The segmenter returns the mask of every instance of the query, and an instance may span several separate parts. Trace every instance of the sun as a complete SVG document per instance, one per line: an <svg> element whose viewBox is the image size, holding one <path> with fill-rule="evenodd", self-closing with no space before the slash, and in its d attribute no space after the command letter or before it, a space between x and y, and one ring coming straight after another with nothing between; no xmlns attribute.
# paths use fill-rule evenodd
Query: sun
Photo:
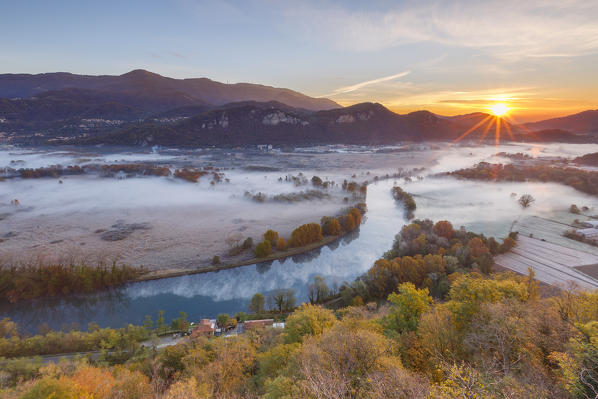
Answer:
<svg viewBox="0 0 598 399"><path fill-rule="evenodd" d="M502 103L495 103L489 107L490 110L494 115L499 117L504 115L509 111L509 107L506 104Z"/></svg>

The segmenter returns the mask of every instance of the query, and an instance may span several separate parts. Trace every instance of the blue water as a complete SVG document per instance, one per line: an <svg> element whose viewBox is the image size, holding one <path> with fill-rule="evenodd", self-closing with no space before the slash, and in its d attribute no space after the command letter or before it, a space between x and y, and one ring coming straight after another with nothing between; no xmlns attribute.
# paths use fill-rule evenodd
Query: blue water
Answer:
<svg viewBox="0 0 598 399"><path fill-rule="evenodd" d="M170 320L178 316L179 311L186 312L190 321L208 317L212 318L222 312L233 314L239 311L246 311L250 299L257 291L265 295L278 289L294 288L298 303L306 301L308 283L316 275L322 275L331 287L353 279L367 271L374 261L390 248L394 237L405 222L402 207L393 200L389 192L394 182L386 181L369 185L367 198L368 210L364 222L358 230L329 245L309 253L282 260L215 272L134 283L116 290L87 295L81 295L0 305L0 317L8 317L17 322L22 329L34 333L44 322L53 329L70 328L73 324L84 330L91 321L103 327L120 327L130 324L142 324L145 315L150 315L155 320L159 310L165 311L166 319Z"/></svg>

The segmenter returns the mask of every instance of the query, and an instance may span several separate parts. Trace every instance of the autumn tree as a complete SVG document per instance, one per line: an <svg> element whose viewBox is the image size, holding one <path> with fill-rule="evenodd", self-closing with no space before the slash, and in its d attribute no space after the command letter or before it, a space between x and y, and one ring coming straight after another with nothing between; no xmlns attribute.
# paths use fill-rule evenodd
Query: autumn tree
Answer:
<svg viewBox="0 0 598 399"><path fill-rule="evenodd" d="M350 214L348 214L343 217L343 229L348 232L351 231L355 230L356 226L356 223L354 217Z"/></svg>
<svg viewBox="0 0 598 399"><path fill-rule="evenodd" d="M341 226L337 218L326 218L323 223L323 234L328 236L335 235L339 235L341 232Z"/></svg>
<svg viewBox="0 0 598 399"><path fill-rule="evenodd" d="M449 240L453 237L454 233L454 230L452 224L448 221L439 221L434 225L433 232L437 235L443 237L444 237Z"/></svg>
<svg viewBox="0 0 598 399"><path fill-rule="evenodd" d="M356 208L351 208L348 213L348 214L352 215L356 226L358 226L361 224L362 216L361 212Z"/></svg>
<svg viewBox="0 0 598 399"><path fill-rule="evenodd" d="M277 240L276 245L276 249L280 251L283 251L287 249L287 241L283 238L281 237Z"/></svg>
<svg viewBox="0 0 598 399"><path fill-rule="evenodd" d="M264 235L264 241L269 241L271 246L275 246L279 238L279 233L271 229L268 229Z"/></svg>
<svg viewBox="0 0 598 399"><path fill-rule="evenodd" d="M287 318L284 331L284 338L286 343L302 342L305 337L310 336L316 336L321 334L326 330L334 325L336 318L331 310L322 307L317 305L303 304Z"/></svg>
<svg viewBox="0 0 598 399"><path fill-rule="evenodd" d="M309 223L298 227L292 232L291 237L289 241L289 245L295 247L299 247L307 245L312 243L317 242L323 239L322 230L320 224L316 223Z"/></svg>
<svg viewBox="0 0 598 399"><path fill-rule="evenodd" d="M304 397L331 398L370 398L372 388L371 379L382 373L401 368L400 359L392 356L392 342L376 331L350 326L337 325L328 331L324 331L319 339L306 339L298 358L301 379L299 383L305 392Z"/></svg>

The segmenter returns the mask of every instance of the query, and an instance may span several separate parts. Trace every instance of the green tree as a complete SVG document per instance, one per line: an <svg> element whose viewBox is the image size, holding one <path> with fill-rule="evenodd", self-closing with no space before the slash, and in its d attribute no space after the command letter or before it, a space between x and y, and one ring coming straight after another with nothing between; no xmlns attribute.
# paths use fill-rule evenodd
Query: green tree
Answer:
<svg viewBox="0 0 598 399"><path fill-rule="evenodd" d="M280 289L270 294L269 301L278 311L281 314L283 310L287 311L293 309L295 306L296 299L295 298L293 289Z"/></svg>
<svg viewBox="0 0 598 399"><path fill-rule="evenodd" d="M419 320L420 316L428 310L433 300L429 295L429 291L427 288L421 289L417 289L413 283L408 282L398 285L398 293L393 293L389 295L388 300L391 305L389 313L385 317L383 322L386 329L400 333L417 330Z"/></svg>
<svg viewBox="0 0 598 399"><path fill-rule="evenodd" d="M226 328L229 323L230 317L228 314L224 313L220 313L217 317L217 322L218 326L222 328Z"/></svg>
<svg viewBox="0 0 598 399"><path fill-rule="evenodd" d="M166 332L167 326L165 322L165 319L164 314L165 316L165 311L161 310L158 313L158 317L156 323L156 329L158 334Z"/></svg>
<svg viewBox="0 0 598 399"><path fill-rule="evenodd" d="M271 251L271 246L270 241L266 240L256 245L255 252L256 256L261 258L270 255Z"/></svg>
<svg viewBox="0 0 598 399"><path fill-rule="evenodd" d="M152 319L150 315L146 315L144 319L144 324L143 322L144 328L148 331L152 331L153 329L153 323Z"/></svg>
<svg viewBox="0 0 598 399"><path fill-rule="evenodd" d="M251 312L255 314L263 314L265 310L265 297L261 293L257 293L252 297L248 307Z"/></svg>
<svg viewBox="0 0 598 399"><path fill-rule="evenodd" d="M187 319L187 315L185 312L181 311L179 313L179 317L173 320L171 324L172 329L180 331L187 331L189 327L189 323Z"/></svg>
<svg viewBox="0 0 598 399"><path fill-rule="evenodd" d="M240 311L242 312L237 312L234 316L237 321L238 319L238 322L242 322L246 321L248 317L247 313Z"/></svg>
<svg viewBox="0 0 598 399"><path fill-rule="evenodd" d="M313 280L313 282L308 284L308 297L311 304L321 303L329 297L330 290L322 276L316 275Z"/></svg>

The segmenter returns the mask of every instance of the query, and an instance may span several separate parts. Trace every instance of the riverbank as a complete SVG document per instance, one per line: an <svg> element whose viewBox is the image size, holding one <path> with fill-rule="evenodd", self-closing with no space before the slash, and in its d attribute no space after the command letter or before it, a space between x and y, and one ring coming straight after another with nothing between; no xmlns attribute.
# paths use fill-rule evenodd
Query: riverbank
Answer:
<svg viewBox="0 0 598 399"><path fill-rule="evenodd" d="M296 248L291 248L284 251L277 251L263 258L252 258L247 260L231 263L203 266L199 266L195 269L168 269L154 270L144 274L130 281L137 282L161 279L180 276L213 272L245 266L285 259L289 257L300 255L316 250L333 243L341 239L346 235L355 231L341 232L341 234L333 236L326 236L321 240L317 242Z"/></svg>

